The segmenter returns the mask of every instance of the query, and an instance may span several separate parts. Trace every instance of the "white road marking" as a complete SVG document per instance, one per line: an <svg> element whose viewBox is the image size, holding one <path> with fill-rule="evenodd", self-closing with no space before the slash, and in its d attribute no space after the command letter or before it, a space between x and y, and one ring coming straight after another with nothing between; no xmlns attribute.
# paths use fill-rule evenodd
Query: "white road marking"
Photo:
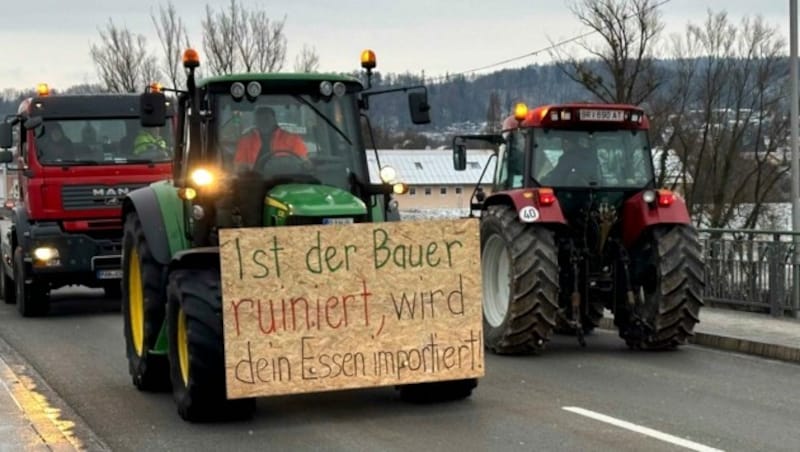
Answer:
<svg viewBox="0 0 800 452"><path fill-rule="evenodd" d="M699 452L724 452L720 449L714 448L698 443L635 424L593 411L578 407L562 407L564 410L602 422L645 435L666 442Z"/></svg>

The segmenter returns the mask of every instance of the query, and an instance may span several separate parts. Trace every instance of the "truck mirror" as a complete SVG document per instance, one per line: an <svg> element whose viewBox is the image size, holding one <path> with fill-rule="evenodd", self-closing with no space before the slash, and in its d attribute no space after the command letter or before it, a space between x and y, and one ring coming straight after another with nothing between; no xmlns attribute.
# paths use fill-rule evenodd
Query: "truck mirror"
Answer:
<svg viewBox="0 0 800 452"><path fill-rule="evenodd" d="M410 92L408 98L412 122L415 124L427 124L431 122L429 113L430 109L430 106L427 101L427 93L423 91L424 92Z"/></svg>
<svg viewBox="0 0 800 452"><path fill-rule="evenodd" d="M11 123L3 122L0 125L0 148L5 149L11 148L13 145L13 135Z"/></svg>
<svg viewBox="0 0 800 452"><path fill-rule="evenodd" d="M459 143L454 145L453 154L453 161L454 169L458 171L462 171L466 169L466 147L463 143Z"/></svg>
<svg viewBox="0 0 800 452"><path fill-rule="evenodd" d="M143 127L161 127L165 125L166 121L166 99L164 94L160 92L148 92L140 95L140 122Z"/></svg>
<svg viewBox="0 0 800 452"><path fill-rule="evenodd" d="M5 164L7 164L13 162L13 152L8 150L4 150L0 151L0 163Z"/></svg>

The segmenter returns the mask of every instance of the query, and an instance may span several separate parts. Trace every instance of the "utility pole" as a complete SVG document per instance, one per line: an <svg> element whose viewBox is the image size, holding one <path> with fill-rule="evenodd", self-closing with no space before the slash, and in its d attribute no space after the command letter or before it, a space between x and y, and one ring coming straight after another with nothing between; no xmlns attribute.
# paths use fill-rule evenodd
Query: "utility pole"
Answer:
<svg viewBox="0 0 800 452"><path fill-rule="evenodd" d="M800 232L800 155L798 151L798 109L800 109L800 100L798 96L798 60L797 0L790 0L790 109L791 153L792 161L792 228L795 233ZM800 237L794 236L794 243L793 290L791 306L796 314L800 305Z"/></svg>

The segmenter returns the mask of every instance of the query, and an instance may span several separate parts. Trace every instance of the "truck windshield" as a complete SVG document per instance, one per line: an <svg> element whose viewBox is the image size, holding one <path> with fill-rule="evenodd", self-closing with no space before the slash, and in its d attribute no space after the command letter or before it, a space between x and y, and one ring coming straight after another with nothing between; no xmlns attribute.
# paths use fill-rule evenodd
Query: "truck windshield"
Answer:
<svg viewBox="0 0 800 452"><path fill-rule="evenodd" d="M255 102L237 101L227 96L221 96L216 101L217 138L221 163L228 173L257 172L267 179L304 175L323 184L348 189L353 175L361 181L368 181L364 160L359 150L358 116L355 107L355 99L349 96L327 98L305 95L261 95Z"/></svg>
<svg viewBox="0 0 800 452"><path fill-rule="evenodd" d="M173 137L171 124L169 120L163 128L142 128L138 118L75 119L45 120L41 128L36 130L36 152L40 163L47 166L60 165L100 165L171 161Z"/></svg>
<svg viewBox="0 0 800 452"><path fill-rule="evenodd" d="M534 133L533 177L542 185L557 187L621 187L640 188L646 186L653 178L652 162L646 132L637 130L589 131L546 129L537 129Z"/></svg>

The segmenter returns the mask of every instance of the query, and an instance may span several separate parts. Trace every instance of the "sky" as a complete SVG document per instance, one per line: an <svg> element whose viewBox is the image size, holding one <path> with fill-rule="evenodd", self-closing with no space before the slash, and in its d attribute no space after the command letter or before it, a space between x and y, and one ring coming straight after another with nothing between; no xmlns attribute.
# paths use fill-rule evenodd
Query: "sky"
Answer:
<svg viewBox="0 0 800 452"><path fill-rule="evenodd" d="M338 72L358 69L360 50L370 48L377 52L378 70L385 72L414 72L434 76L462 71L526 54L587 31L571 13L569 7L575 0L371 0L238 0L247 6L264 8L272 18L287 18L285 32L288 43L287 70L292 68L295 56L305 44L315 47L320 57L320 70ZM156 52L155 30L150 15L166 0L38 0L34 2L2 0L0 19L0 88L28 89L43 81L56 88L98 81L98 75L89 54L90 45L99 41L98 29L111 20L147 37ZM789 36L789 0L670 0L660 8L666 34L682 32L688 22L701 24L708 10L725 11L736 21L745 16L762 15L767 22L778 27L787 41ZM201 25L206 3L215 9L227 5L227 0L172 0L189 29L190 40L203 59ZM547 51L537 55L482 72L552 61Z"/></svg>

